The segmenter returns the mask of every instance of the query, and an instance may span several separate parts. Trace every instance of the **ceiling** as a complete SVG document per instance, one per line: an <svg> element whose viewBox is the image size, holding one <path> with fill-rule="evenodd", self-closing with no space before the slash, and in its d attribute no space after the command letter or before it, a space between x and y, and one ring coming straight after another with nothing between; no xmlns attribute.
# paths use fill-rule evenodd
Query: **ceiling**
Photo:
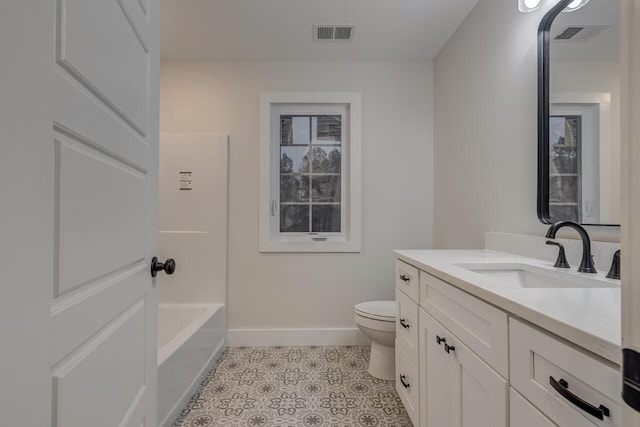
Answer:
<svg viewBox="0 0 640 427"><path fill-rule="evenodd" d="M205 60L432 60L479 0L162 0L161 23L161 58L166 59ZM312 42L312 24L355 24L355 36L351 42Z"/></svg>
<svg viewBox="0 0 640 427"><path fill-rule="evenodd" d="M592 61L618 61L619 51L620 17L620 0L591 0L587 5L576 11L568 13L560 13L553 22L550 33L552 38L551 51L551 58L557 60ZM556 35L568 27L593 26L603 26L604 30L599 32L586 42L562 41L552 40Z"/></svg>

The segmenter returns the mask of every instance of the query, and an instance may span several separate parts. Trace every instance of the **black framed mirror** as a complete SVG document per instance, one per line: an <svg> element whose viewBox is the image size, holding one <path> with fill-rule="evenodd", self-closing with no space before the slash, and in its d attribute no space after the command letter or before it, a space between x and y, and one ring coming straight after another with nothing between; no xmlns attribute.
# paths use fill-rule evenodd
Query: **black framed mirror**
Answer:
<svg viewBox="0 0 640 427"><path fill-rule="evenodd" d="M621 0L560 0L543 18L538 29L538 169L537 214L540 221L547 224L562 220L570 220L586 225L618 226L620 222L620 125L619 18Z"/></svg>

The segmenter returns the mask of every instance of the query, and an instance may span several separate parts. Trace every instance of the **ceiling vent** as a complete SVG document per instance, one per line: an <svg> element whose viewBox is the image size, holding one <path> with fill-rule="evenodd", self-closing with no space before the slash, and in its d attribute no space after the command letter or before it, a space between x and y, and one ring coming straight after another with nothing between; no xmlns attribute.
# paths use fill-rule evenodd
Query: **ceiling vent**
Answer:
<svg viewBox="0 0 640 427"><path fill-rule="evenodd" d="M572 42L587 42L594 38L598 34L610 26L606 25L572 25L565 28L554 37L554 41L563 42L569 41Z"/></svg>
<svg viewBox="0 0 640 427"><path fill-rule="evenodd" d="M350 41L353 39L355 32L355 25L347 24L332 25L314 24L313 27L313 42L318 41L322 42L329 41Z"/></svg>

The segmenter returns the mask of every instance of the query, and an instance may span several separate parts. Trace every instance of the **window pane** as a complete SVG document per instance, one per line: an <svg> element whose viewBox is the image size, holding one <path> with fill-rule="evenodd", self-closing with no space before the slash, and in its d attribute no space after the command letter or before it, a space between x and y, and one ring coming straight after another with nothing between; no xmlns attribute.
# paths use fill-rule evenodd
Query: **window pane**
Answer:
<svg viewBox="0 0 640 427"><path fill-rule="evenodd" d="M560 218L577 222L581 222L580 220L578 206L576 205L556 205L550 204L549 208L550 218Z"/></svg>
<svg viewBox="0 0 640 427"><path fill-rule="evenodd" d="M310 116L303 116L281 115L280 117L281 145L308 145L310 142L311 131L310 126Z"/></svg>
<svg viewBox="0 0 640 427"><path fill-rule="evenodd" d="M314 143L331 144L339 144L341 141L341 132L342 130L341 115L323 115L312 117L312 126L314 138Z"/></svg>
<svg viewBox="0 0 640 427"><path fill-rule="evenodd" d="M292 116L280 116L280 126L281 138L280 145L291 145L293 140L292 137Z"/></svg>
<svg viewBox="0 0 640 427"><path fill-rule="evenodd" d="M549 202L572 203L578 203L578 177L574 175L570 176L549 176Z"/></svg>
<svg viewBox="0 0 640 427"><path fill-rule="evenodd" d="M309 232L309 205L280 205L280 232Z"/></svg>
<svg viewBox="0 0 640 427"><path fill-rule="evenodd" d="M340 173L341 169L341 152L339 146L333 147L324 147L314 146L312 149L312 158L313 156L312 169L312 173Z"/></svg>
<svg viewBox="0 0 640 427"><path fill-rule="evenodd" d="M333 206L316 206L318 205L312 207L312 232L340 232L341 214L341 205Z"/></svg>
<svg viewBox="0 0 640 427"><path fill-rule="evenodd" d="M281 147L280 170L281 173L304 173L309 172L310 163L308 146L304 147Z"/></svg>
<svg viewBox="0 0 640 427"><path fill-rule="evenodd" d="M293 175L280 175L280 202L304 202L309 200L309 176Z"/></svg>
<svg viewBox="0 0 640 427"><path fill-rule="evenodd" d="M292 117L292 130L293 144L296 145L300 144L305 145L310 143L310 122L309 117Z"/></svg>
<svg viewBox="0 0 640 427"><path fill-rule="evenodd" d="M341 202L341 180L340 176L311 176L312 198L312 202L335 202L337 203Z"/></svg>

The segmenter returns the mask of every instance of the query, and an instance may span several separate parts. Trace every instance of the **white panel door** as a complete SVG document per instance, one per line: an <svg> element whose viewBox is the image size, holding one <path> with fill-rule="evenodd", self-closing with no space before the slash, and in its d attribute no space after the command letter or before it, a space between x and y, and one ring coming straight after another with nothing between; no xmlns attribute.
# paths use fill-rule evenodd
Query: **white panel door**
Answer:
<svg viewBox="0 0 640 427"><path fill-rule="evenodd" d="M12 179L12 191L3 190L2 199L12 209L2 215L12 228L2 228L2 252L12 264L3 301L14 310L0 310L0 324L22 325L11 334L2 329L3 355L3 370L18 369L14 376L2 376L2 425L75 427L80 426L156 426L156 293L149 269L151 257L157 254L157 226L159 23L159 3L148 0L59 0L55 2L30 1L1 3L0 12L3 63L9 54L12 73L0 73L0 111L9 115L2 118L2 132L9 138L0 158L4 184ZM33 368L19 362L27 354ZM30 404L24 404L12 395L17 395Z"/></svg>
<svg viewBox="0 0 640 427"><path fill-rule="evenodd" d="M621 0L621 39L622 103L621 107L622 195L621 239L622 255L622 347L631 351L637 356L640 352L640 262L640 223L637 216L640 211L640 170L638 166L640 159L640 85L640 0ZM640 412L625 403L623 407L623 427L640 426ZM640 393L637 383L631 381L626 384Z"/></svg>

